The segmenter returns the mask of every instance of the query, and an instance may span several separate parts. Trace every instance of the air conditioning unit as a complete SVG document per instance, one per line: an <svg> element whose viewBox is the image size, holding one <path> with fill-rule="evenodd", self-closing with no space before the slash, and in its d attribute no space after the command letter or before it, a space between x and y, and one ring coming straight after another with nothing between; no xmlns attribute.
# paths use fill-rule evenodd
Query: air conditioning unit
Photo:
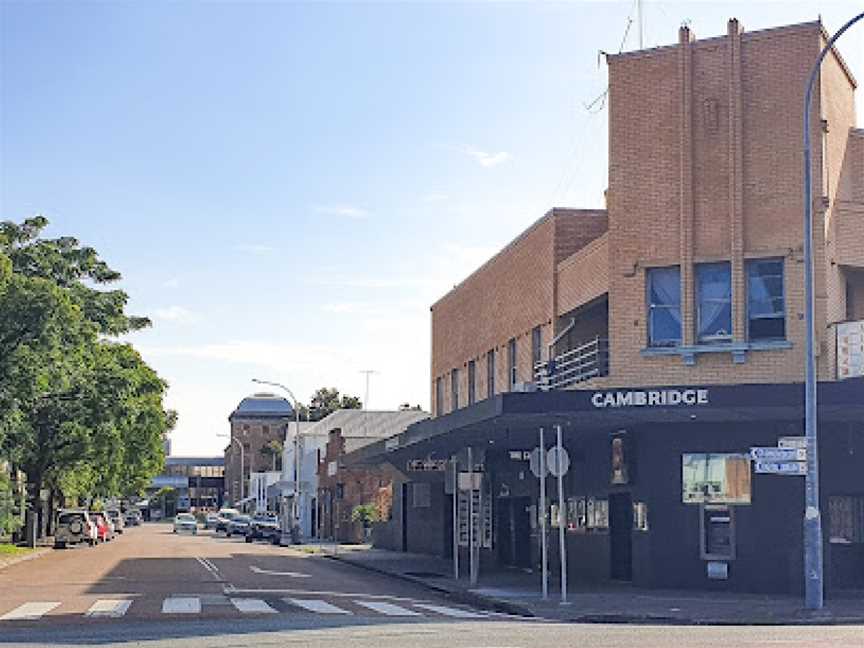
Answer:
<svg viewBox="0 0 864 648"><path fill-rule="evenodd" d="M511 392L520 392L524 393L529 392L533 392L537 391L537 387L536 383L532 382L517 382L512 385Z"/></svg>

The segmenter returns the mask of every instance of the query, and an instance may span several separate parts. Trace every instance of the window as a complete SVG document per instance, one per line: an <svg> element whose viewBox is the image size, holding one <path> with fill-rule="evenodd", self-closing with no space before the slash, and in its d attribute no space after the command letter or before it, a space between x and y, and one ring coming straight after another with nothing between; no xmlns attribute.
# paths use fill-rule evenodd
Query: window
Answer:
<svg viewBox="0 0 864 648"><path fill-rule="evenodd" d="M732 337L731 286L731 265L727 262L721 263L700 264L696 266L696 285L698 305L697 318L697 339L701 342L710 342L729 341Z"/></svg>
<svg viewBox="0 0 864 648"><path fill-rule="evenodd" d="M496 369L495 358L495 352L494 349L487 352L486 356L487 362L487 399L495 395L495 373Z"/></svg>
<svg viewBox="0 0 864 648"><path fill-rule="evenodd" d="M451 410L456 410L459 406L459 369L453 369L451 373Z"/></svg>
<svg viewBox="0 0 864 648"><path fill-rule="evenodd" d="M344 499L344 483L337 483L336 485L335 498L336 500L340 500Z"/></svg>
<svg viewBox="0 0 864 648"><path fill-rule="evenodd" d="M508 343L508 371L509 389L512 390L517 382L517 360L516 339L510 339Z"/></svg>
<svg viewBox="0 0 864 648"><path fill-rule="evenodd" d="M755 260L747 263L748 291L748 339L753 340L785 340L785 311L783 259L772 259L770 260Z"/></svg>
<svg viewBox="0 0 864 648"><path fill-rule="evenodd" d="M751 474L749 456L742 454L706 454L683 454L682 459L682 495L683 503L726 503L749 504L751 500Z"/></svg>
<svg viewBox="0 0 864 648"><path fill-rule="evenodd" d="M864 543L864 496L830 496L829 501L829 541L833 544L857 544Z"/></svg>
<svg viewBox="0 0 864 648"><path fill-rule="evenodd" d="M476 364L474 360L468 362L468 389L467 393L468 405L473 405L476 401L476 389L475 385L476 381Z"/></svg>
<svg viewBox="0 0 864 648"><path fill-rule="evenodd" d="M443 388L443 379L440 377L436 378L435 391L435 397L436 413L439 417L445 413L444 407Z"/></svg>
<svg viewBox="0 0 864 648"><path fill-rule="evenodd" d="M647 273L649 318L648 324L649 346L675 346L681 343L682 335L682 327L680 301L681 292L680 279L680 271L678 267L650 268Z"/></svg>
<svg viewBox="0 0 864 648"><path fill-rule="evenodd" d="M542 360L542 331L539 325L532 330L532 374L537 364L539 364Z"/></svg>

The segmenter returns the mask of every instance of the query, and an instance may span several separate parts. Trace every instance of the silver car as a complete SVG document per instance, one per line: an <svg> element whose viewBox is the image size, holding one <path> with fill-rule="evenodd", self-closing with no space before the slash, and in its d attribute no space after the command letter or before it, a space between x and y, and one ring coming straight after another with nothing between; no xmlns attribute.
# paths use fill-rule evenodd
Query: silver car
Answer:
<svg viewBox="0 0 864 648"><path fill-rule="evenodd" d="M187 513L180 513L175 516L173 531L174 533L189 532L196 536L197 533L197 521L194 515Z"/></svg>

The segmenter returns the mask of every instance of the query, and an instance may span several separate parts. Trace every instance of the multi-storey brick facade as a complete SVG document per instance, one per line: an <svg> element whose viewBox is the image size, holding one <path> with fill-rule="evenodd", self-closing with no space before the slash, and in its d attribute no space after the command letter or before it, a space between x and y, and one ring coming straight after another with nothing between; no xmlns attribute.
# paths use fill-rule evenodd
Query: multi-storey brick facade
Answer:
<svg viewBox="0 0 864 648"><path fill-rule="evenodd" d="M475 401L488 397L487 356L494 354L495 394L515 388L508 367L511 339L516 349L515 383L533 382L538 326L544 360L552 337L567 330L553 355L596 337L609 338L609 374L575 386L593 388L666 384L791 382L803 379L805 343L804 313L802 116L806 78L827 37L818 21L749 33L731 19L725 36L700 40L685 26L676 45L609 56L609 182L606 211L552 210L432 307L432 403L436 416L467 405L471 374ZM864 317L864 131L855 129L854 79L837 51L828 54L822 66L812 112L815 284L819 379L835 379L835 323ZM648 287L653 268L670 268L679 284L680 300L672 309L680 332L674 341L658 344L651 338L652 310ZM755 291L782 280L782 294L771 296L781 313L774 317L779 334L757 333ZM719 306L700 298L701 274L714 270L729 287ZM728 325L716 325L711 335L699 326L713 308L727 309Z"/></svg>
<svg viewBox="0 0 864 648"><path fill-rule="evenodd" d="M293 408L286 399L270 394L256 394L242 400L229 417L231 440L225 450L225 461L224 482L228 501L235 503L250 495L249 490L250 473L281 470L282 455L281 451L273 453L267 446L273 442L283 443L286 435L286 425L294 420ZM238 443L243 445L243 469L241 478L241 453Z"/></svg>

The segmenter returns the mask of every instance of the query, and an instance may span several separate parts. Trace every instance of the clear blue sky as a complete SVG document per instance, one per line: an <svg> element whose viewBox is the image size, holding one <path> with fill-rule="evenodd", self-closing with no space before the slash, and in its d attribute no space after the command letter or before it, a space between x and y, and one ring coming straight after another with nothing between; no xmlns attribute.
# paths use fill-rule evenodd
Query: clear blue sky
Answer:
<svg viewBox="0 0 864 648"><path fill-rule="evenodd" d="M429 405L429 304L552 206L600 207L606 182L606 111L590 114L584 107L605 90L606 69L598 63L597 50L619 51L633 1L556 4L485 4L93 3L20 3L2 2L2 139L0 143L0 218L18 220L41 212L53 222L49 234L71 234L96 247L123 275L132 313L151 316L155 327L131 338L170 385L169 403L181 416L173 441L175 454L221 453L229 413L258 377L285 382L305 401L317 386L328 385L364 397L363 369L373 369L370 407L393 408L404 401ZM861 7L860 2L645 2L647 46L674 43L680 23L688 19L698 38L724 34L728 17L737 16L749 30L822 18L831 32ZM864 25L846 35L840 49L859 78L864 78ZM636 48L634 26L624 48Z"/></svg>

